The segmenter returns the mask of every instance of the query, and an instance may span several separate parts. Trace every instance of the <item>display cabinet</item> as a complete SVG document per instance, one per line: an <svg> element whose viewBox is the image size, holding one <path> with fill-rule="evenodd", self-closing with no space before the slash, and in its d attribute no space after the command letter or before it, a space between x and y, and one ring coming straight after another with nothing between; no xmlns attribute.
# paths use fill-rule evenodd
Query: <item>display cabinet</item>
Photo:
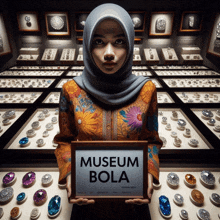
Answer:
<svg viewBox="0 0 220 220"><path fill-rule="evenodd" d="M188 66L184 65L162 66L155 66L137 65L132 68L132 74L148 77L157 86L159 134L164 144L159 154L160 160L160 186L155 185L153 198L149 207L152 220L165 219L161 215L159 209L159 198L163 195L168 198L171 206L172 219L180 219L179 215L182 209L186 210L190 219L197 219L197 212L201 209L208 211L212 219L217 219L219 208L208 198L214 193L219 194L220 161L218 156L220 152L219 143L219 111L220 77L219 73L205 66ZM84 66L27 66L15 66L0 73L0 106L1 128L0 135L1 149L0 158L1 162L0 169L0 180L9 172L14 172L17 177L16 182L11 186L14 191L14 198L5 205L0 205L4 212L3 218L10 218L10 212L13 207L18 206L22 212L20 219L30 219L32 209L37 208L41 214L38 219L48 219L47 210L50 199L56 195L61 196L61 205L67 207L55 218L60 219L68 219L70 215L72 206L68 202L66 192L63 187L58 185L58 170L54 151L57 146L53 141L53 137L59 132L58 119L58 112L60 93L63 84L73 78L82 74ZM211 171L216 179L214 188L210 189L203 185L199 180L202 170ZM35 184L29 188L22 187L22 177L29 171L35 172L37 178ZM48 198L44 204L37 206L33 199L34 193L40 189L46 190ZM204 195L204 203L200 206L195 205L189 198L193 189L198 190ZM176 173L179 178L178 187L172 188L167 182L168 173ZM195 188L189 188L184 182L185 174L191 174L195 177L197 182ZM42 185L41 178L48 173L53 176L53 183L46 187ZM16 198L22 191L28 195L27 201L17 206ZM9 118L9 124L3 125L4 116L7 111L14 111L17 117ZM184 199L183 205L177 205L173 200L175 194L181 194ZM204 110L208 114L207 118L202 117ZM7 187L0 185L0 191ZM215 124L211 125L214 120Z"/></svg>

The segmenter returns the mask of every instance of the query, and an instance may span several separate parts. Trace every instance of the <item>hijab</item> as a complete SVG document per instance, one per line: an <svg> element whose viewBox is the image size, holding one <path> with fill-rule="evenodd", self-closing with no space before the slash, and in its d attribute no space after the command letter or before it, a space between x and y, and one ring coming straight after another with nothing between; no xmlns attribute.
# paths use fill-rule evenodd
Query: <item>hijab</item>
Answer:
<svg viewBox="0 0 220 220"><path fill-rule="evenodd" d="M83 45L84 69L82 75L74 78L75 81L79 86L81 88L100 102L108 106L120 106L127 103L139 94L140 91L145 82L149 80L147 77L139 76L135 76L132 72L133 57L134 37L134 30L133 23L129 15L126 10L119 6L111 3L106 3L108 4L103 4L97 7L91 12L87 18L84 28L83 37ZM98 68L93 60L91 53L93 36L95 32L97 26L105 19L113 19L118 22L121 26L123 30L127 40L127 54L126 59L122 67L118 71L113 74L108 74L104 73Z"/></svg>

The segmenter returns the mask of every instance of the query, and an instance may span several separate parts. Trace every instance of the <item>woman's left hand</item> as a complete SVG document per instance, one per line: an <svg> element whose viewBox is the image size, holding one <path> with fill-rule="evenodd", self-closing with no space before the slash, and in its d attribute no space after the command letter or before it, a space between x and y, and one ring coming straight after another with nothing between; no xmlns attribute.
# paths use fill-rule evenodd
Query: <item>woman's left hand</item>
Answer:
<svg viewBox="0 0 220 220"><path fill-rule="evenodd" d="M148 199L133 199L125 200L125 203L130 204L135 204L139 205L146 204L151 202L151 198L153 193L153 178L152 174L148 173L148 186L147 193Z"/></svg>

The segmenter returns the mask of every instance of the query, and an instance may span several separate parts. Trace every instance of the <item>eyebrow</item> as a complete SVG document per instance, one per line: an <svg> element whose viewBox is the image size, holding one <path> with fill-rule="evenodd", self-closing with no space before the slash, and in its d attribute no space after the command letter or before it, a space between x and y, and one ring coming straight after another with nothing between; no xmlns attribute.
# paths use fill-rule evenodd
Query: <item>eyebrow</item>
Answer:
<svg viewBox="0 0 220 220"><path fill-rule="evenodd" d="M93 38L100 37L101 38L105 38L104 35L96 34L95 33ZM125 37L125 36L124 32L123 34L116 35L113 37Z"/></svg>

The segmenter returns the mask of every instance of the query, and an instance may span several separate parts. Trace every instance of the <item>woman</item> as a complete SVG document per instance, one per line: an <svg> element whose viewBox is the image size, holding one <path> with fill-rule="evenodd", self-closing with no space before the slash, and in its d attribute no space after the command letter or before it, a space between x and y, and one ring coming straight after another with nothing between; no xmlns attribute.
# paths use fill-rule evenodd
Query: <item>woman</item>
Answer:
<svg viewBox="0 0 220 220"><path fill-rule="evenodd" d="M144 204L149 203L152 195L153 189L152 182L159 183L159 167L158 152L162 143L158 136L156 87L148 78L140 76L138 77L132 74L132 70L134 39L134 30L132 21L129 15L124 9L117 5L113 4L103 4L94 9L87 18L83 35L83 42L84 68L82 76L76 77L64 85L61 92L59 120L60 129L60 133L55 136L54 141L59 144L55 152L60 172L59 183L67 183L68 198L71 194L71 159L70 148L72 140L148 140L149 144L148 157L148 195L149 199L142 199L126 200L123 204L119 202L115 203L107 202L101 204L97 203L93 200L82 199L72 200L70 202L80 205L95 204L81 207L74 204L73 208L72 219L139 219L146 218L147 205L138 206L132 204Z"/></svg>

